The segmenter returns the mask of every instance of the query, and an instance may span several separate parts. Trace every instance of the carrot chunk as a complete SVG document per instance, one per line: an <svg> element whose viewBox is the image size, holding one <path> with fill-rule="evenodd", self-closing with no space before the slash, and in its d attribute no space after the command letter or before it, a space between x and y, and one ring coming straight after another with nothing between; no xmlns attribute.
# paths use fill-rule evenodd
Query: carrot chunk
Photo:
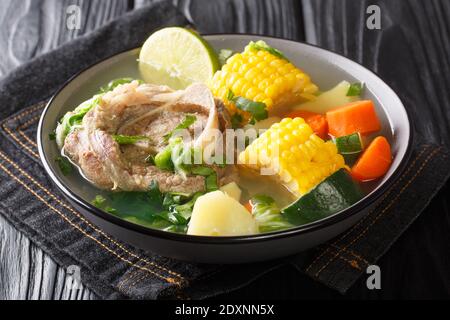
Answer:
<svg viewBox="0 0 450 320"><path fill-rule="evenodd" d="M351 170L352 176L356 179L360 181L366 181L376 179L383 176L388 170L392 162L392 157L390 144L385 137L379 136L372 141L367 148L363 153Z"/></svg>
<svg viewBox="0 0 450 320"><path fill-rule="evenodd" d="M364 100L362 101L357 101L327 112L326 117L328 122L329 132L332 136L337 137L348 135L358 131L361 134L369 134L380 130L381 126L380 122L377 116L373 102L369 100Z"/></svg>
<svg viewBox="0 0 450 320"><path fill-rule="evenodd" d="M253 207L251 203L251 201L249 201L245 203L244 206L249 212L250 213L252 213Z"/></svg>
<svg viewBox="0 0 450 320"><path fill-rule="evenodd" d="M309 125L316 135L323 139L328 139L328 124L325 116L317 113L307 111L299 110L295 110L288 114L287 117L292 118L300 117L304 119L307 124Z"/></svg>

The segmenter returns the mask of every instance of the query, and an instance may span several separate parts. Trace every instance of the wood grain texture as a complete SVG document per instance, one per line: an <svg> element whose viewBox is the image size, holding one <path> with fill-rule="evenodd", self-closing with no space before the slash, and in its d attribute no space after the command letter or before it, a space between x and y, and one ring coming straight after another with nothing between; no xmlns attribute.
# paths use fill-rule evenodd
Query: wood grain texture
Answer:
<svg viewBox="0 0 450 320"><path fill-rule="evenodd" d="M24 0L18 1L8 0L0 2L0 47L3 53L0 62L0 76L6 75L8 71L41 54L57 47L64 43L95 29L127 11L129 2L121 0L102 0L98 1L80 0ZM0 299L91 299L95 297L88 289L72 290L65 284L68 280L65 271L56 265L50 257L34 245L0 216ZM83 13L81 29L71 31L66 26L66 8L73 4L79 5Z"/></svg>
<svg viewBox="0 0 450 320"><path fill-rule="evenodd" d="M267 35L299 40L304 40L303 25L301 17L301 1L295 0L184 0L172 0L172 2L195 26L200 33L247 33ZM135 7L139 7L153 3L156 0L135 0Z"/></svg>
<svg viewBox="0 0 450 320"><path fill-rule="evenodd" d="M450 24L450 2L444 0L362 1L348 0L218 0L173 0L174 4L196 25L200 32L243 32L272 35L311 42L339 52L366 65L386 79L401 96L410 112L420 114L422 108L431 105L438 105L437 112L425 116L422 123L417 124L419 133L424 136L435 135L437 141L449 144L450 108ZM152 0L1 0L0 5L0 48L3 54L0 63L0 76L4 76L12 69L40 54L82 35L131 10L158 1ZM446 297L450 296L449 260L450 225L448 186L433 201L424 213L399 240L380 262L384 278L382 292L368 291L363 278L347 294L347 298ZM86 288L76 292L66 287L67 277L65 271L57 266L50 258L0 216L0 299L91 299L96 297ZM260 281L228 297L244 298L248 297L345 298L290 269L275 271ZM69 4L78 4L82 9L82 29L74 31L65 28L65 10ZM365 29L366 9L369 4L378 4L382 11L382 31Z"/></svg>
<svg viewBox="0 0 450 320"><path fill-rule="evenodd" d="M420 120L413 123L420 137L449 146L450 138L450 84L449 80L450 62L450 2L445 0L422 1L418 0L385 1L369 0L303 0L303 12L305 24L305 34L307 41L343 54L375 71L399 94L410 113ZM450 183L447 183L418 218L377 263L381 271L381 290L367 290L366 277L361 277L344 296L315 282L306 276L300 275L292 268L287 267L282 270L276 270L262 279L239 291L218 297L232 299L258 296L258 292L265 292L264 297L277 298L282 297L304 299L324 298L331 299L450 299ZM367 7L374 4L381 8L381 30L366 29Z"/></svg>
<svg viewBox="0 0 450 320"><path fill-rule="evenodd" d="M16 1L8 0L0 2L0 19L2 27L0 33L0 43L5 54L0 61L0 76L5 74L10 70L27 61L64 43L91 31L129 10L128 1L120 0L99 0L95 1L83 0L22 0ZM67 14L66 10L71 5L78 5L81 9L82 15L81 26L80 30L69 30L66 25Z"/></svg>
<svg viewBox="0 0 450 320"><path fill-rule="evenodd" d="M307 41L338 52L362 64L375 72L392 87L402 100L409 113L415 119L413 125L417 134L416 138L450 146L450 20L450 2L443 0L431 0L427 1L413 0L396 1L388 0L335 1L331 0L303 0L303 12L307 24L306 33ZM450 213L449 182L446 187L432 200L428 207L379 262L383 279L383 291L368 292L363 278L346 294L346 298L450 298L450 288ZM380 7L381 30L369 30L366 25L366 20L369 16L366 12L369 5L376 5Z"/></svg>
<svg viewBox="0 0 450 320"><path fill-rule="evenodd" d="M328 0L304 0L305 20L314 27L308 28L307 41L335 51L361 63L381 76L397 92L411 114L423 120L414 124L419 135L450 147L450 89L450 2L443 0L374 1L370 0L353 1L347 0L338 1ZM366 20L369 16L366 12L367 7L374 4L379 6L381 14L381 30L369 30L366 26ZM422 112L428 106L432 106L434 112Z"/></svg>
<svg viewBox="0 0 450 320"><path fill-rule="evenodd" d="M92 31L126 12L159 1L157 0L8 0L1 0L0 5L0 48L3 53L0 63L0 77L6 75L10 70L39 55L55 48L68 41ZM304 38L301 20L300 1L293 0L173 0L173 4L178 7L199 30L205 33L234 32L264 34L300 40ZM0 299L91 299L96 297L88 290L83 288L77 291L70 291L66 285L67 278L64 270L58 267L51 258L34 245L0 216ZM71 31L66 27L67 7L74 4L80 6L82 14L81 29Z"/></svg>

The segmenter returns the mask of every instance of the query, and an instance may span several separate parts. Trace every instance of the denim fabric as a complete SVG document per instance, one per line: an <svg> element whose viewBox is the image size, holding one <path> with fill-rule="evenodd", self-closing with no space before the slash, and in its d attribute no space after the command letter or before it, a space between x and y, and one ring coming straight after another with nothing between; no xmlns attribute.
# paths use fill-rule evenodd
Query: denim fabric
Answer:
<svg viewBox="0 0 450 320"><path fill-rule="evenodd" d="M114 53L138 46L156 28L166 25L186 25L186 20L170 5L162 1L154 6L136 11L29 63L0 80L0 123L0 211L9 221L54 258L62 266L76 265L81 267L82 281L100 297L109 299L122 298L150 299L165 298L203 298L212 296L244 286L265 273L284 264L291 263L307 274L330 287L345 292L358 277L385 252L420 213L433 196L446 181L450 172L449 152L445 147L415 141L413 154L404 174L386 194L376 208L350 230L326 244L293 257L268 262L235 266L204 265L182 262L148 253L116 240L88 221L69 205L51 183L44 171L39 158L35 139L38 120L48 97L73 74L86 66Z"/></svg>

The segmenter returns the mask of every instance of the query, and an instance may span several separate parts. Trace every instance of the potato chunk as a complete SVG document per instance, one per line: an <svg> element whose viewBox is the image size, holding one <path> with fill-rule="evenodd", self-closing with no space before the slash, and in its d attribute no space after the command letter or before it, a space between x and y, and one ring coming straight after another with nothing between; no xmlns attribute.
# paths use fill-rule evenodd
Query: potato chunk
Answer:
<svg viewBox="0 0 450 320"><path fill-rule="evenodd" d="M221 187L220 190L222 191L229 196L239 202L240 200L241 194L242 192L238 185L235 182L231 182Z"/></svg>
<svg viewBox="0 0 450 320"><path fill-rule="evenodd" d="M337 85L333 88L320 94L315 100L299 104L292 109L299 110L303 110L318 113L324 114L329 111L333 109L347 104L355 101L359 99L359 97L351 96L347 96L347 93L350 87L350 83L346 81L342 81Z"/></svg>
<svg viewBox="0 0 450 320"><path fill-rule="evenodd" d="M258 225L250 213L236 200L221 191L216 191L206 194L198 198L194 206L189 227L187 233L191 235L212 236L227 236L248 235L258 233Z"/></svg>

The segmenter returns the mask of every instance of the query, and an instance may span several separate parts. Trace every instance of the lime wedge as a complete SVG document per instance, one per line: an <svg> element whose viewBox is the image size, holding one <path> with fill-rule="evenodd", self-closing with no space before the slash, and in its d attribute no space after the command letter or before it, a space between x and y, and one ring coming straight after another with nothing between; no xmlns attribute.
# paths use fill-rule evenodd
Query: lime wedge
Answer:
<svg viewBox="0 0 450 320"><path fill-rule="evenodd" d="M168 27L160 30L152 34L145 42L141 50L139 60L139 68L142 76L145 82L160 85L166 85L174 89L183 89L193 83L198 82L205 83L212 78L219 65L217 55L212 47L194 31L178 27Z"/></svg>

